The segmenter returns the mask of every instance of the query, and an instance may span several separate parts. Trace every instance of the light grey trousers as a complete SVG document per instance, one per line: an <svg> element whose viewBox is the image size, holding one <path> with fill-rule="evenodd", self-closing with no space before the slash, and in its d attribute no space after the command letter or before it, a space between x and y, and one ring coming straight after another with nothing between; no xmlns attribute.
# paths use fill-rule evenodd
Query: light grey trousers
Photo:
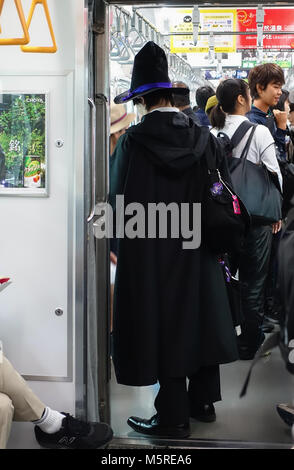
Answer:
<svg viewBox="0 0 294 470"><path fill-rule="evenodd" d="M40 419L43 413L45 406L28 386L26 382L14 368L4 355L3 359L0 363L0 449L5 449L9 437L12 421L32 421Z"/></svg>

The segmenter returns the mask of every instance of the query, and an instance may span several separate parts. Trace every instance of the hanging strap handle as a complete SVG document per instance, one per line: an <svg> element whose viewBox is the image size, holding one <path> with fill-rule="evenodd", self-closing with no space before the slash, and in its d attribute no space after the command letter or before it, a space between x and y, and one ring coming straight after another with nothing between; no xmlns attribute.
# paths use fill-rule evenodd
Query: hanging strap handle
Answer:
<svg viewBox="0 0 294 470"><path fill-rule="evenodd" d="M15 4L18 14L22 27L24 36L21 38L1 38L0 41L0 45L24 45L29 43L30 39L28 29L25 18L22 6L21 0L14 0ZM4 1L5 0L0 0L0 17L2 12ZM1 29L0 27L0 31L1 33Z"/></svg>
<svg viewBox="0 0 294 470"><path fill-rule="evenodd" d="M21 49L23 52L44 53L54 53L57 51L57 47L55 37L48 7L47 0L32 0L32 2L27 22L27 29L29 29L36 5L39 4L43 5L44 10L45 14L52 41L52 46L39 46L35 47L29 46L22 46Z"/></svg>

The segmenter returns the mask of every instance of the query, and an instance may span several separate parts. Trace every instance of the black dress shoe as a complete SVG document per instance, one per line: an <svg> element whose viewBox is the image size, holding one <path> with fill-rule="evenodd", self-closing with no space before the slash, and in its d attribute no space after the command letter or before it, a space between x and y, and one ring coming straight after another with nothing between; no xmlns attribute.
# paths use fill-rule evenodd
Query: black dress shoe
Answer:
<svg viewBox="0 0 294 470"><path fill-rule="evenodd" d="M190 415L193 419L204 422L212 422L216 421L216 415L214 406L211 402L211 404L207 404L201 405L194 407Z"/></svg>
<svg viewBox="0 0 294 470"><path fill-rule="evenodd" d="M127 421L128 425L137 432L144 434L150 435L163 438L185 438L190 436L190 430L189 423L184 424L172 425L159 425L157 414L149 419L145 419L137 417L131 416Z"/></svg>

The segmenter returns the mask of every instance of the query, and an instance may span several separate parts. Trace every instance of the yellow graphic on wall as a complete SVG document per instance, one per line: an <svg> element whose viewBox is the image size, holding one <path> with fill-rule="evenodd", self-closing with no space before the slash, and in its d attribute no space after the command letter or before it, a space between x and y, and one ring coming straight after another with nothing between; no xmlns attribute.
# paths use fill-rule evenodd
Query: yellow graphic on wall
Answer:
<svg viewBox="0 0 294 470"><path fill-rule="evenodd" d="M198 32L208 32L208 35L199 35L197 45L194 47L193 36L192 9L178 9L176 18L170 28L170 33L187 33L187 35L172 35L170 42L170 53L185 53L200 52L204 53L209 51L209 32L232 32L236 30L236 9L200 9L200 23ZM223 53L236 52L236 35L214 35L214 48L216 53Z"/></svg>

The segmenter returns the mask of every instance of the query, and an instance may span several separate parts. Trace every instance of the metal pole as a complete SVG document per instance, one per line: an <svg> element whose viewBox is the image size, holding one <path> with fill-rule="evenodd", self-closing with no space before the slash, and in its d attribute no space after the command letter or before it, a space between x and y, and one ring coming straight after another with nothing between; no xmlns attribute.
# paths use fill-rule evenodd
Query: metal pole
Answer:
<svg viewBox="0 0 294 470"><path fill-rule="evenodd" d="M195 1L181 1L183 2L178 1L168 0L168 4L163 1L157 4L153 1L146 0L146 2L142 1L136 2L136 9L159 8L175 8L190 7L192 8L196 5L204 9L209 9L214 8L218 9L225 8L244 8L244 3L246 6L246 8L257 8L260 4L264 7L273 8L290 7L294 6L292 2L279 2L279 5L274 4L266 3L262 1L254 2L240 0L240 2L226 3L225 4L217 2ZM108 0L108 4L120 5L118 4L127 5L133 5L134 2L131 0Z"/></svg>
<svg viewBox="0 0 294 470"><path fill-rule="evenodd" d="M248 36L253 35L257 35L257 31L248 32L230 31L208 31L204 32L199 32L198 35L203 36L209 36L210 33L213 33L214 36L218 35L222 36L223 35L244 35ZM294 31L263 31L263 35L268 35L266 34L275 35L294 35ZM192 31L190 32L177 32L165 33L161 35L165 37L172 36L193 36L193 32Z"/></svg>
<svg viewBox="0 0 294 470"><path fill-rule="evenodd" d="M96 109L96 166L95 170L96 184L96 204L106 203L108 197L109 185L108 165L109 159L109 120L108 116L109 108L108 97L110 96L109 89L109 8L103 0L95 0L94 5L93 37L94 43L94 79L95 83L94 94L94 98ZM109 253L108 239L103 239L95 239L96 277L96 287L97 305L96 312L98 328L97 342L98 358L98 382L99 408L100 420L110 423L109 383L110 377L109 332ZM95 223L98 217L95 217L93 225L95 230Z"/></svg>

